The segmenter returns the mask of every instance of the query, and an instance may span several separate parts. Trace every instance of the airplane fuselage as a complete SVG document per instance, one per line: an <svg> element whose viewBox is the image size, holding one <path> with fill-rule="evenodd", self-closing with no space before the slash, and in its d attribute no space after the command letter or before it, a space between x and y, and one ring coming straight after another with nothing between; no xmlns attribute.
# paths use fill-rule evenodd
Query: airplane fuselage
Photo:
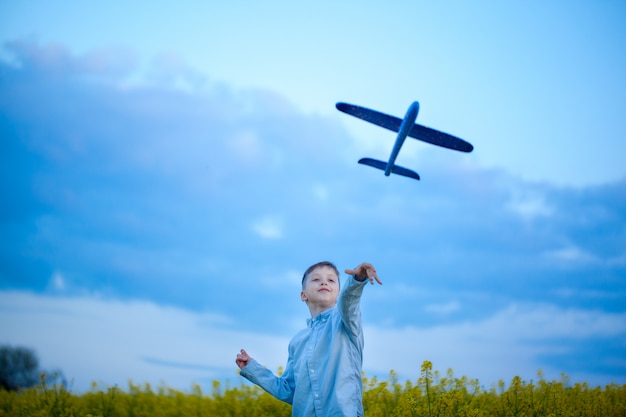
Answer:
<svg viewBox="0 0 626 417"><path fill-rule="evenodd" d="M384 176L389 176L393 169L397 157L406 138L413 127L419 111L419 103L416 101L410 105L398 131L398 133L388 162L384 172Z"/></svg>

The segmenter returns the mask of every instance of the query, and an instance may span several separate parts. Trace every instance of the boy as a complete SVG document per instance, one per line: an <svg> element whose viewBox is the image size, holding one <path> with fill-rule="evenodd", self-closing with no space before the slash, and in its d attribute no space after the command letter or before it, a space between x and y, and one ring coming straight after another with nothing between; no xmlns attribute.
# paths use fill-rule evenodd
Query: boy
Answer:
<svg viewBox="0 0 626 417"><path fill-rule="evenodd" d="M325 261L313 265L307 269L303 276L301 298L308 306L312 317L307 320L307 328L299 332L290 342L288 361L283 375L278 377L253 359L242 349L236 359L241 375L279 399L292 405L292 416L316 416L320 417L343 416L354 417L363 416L362 397L362 351L364 342L359 304L362 292L366 282L382 284L372 264L362 263L353 270L345 269L346 273L352 275L348 280L346 287L340 295L339 272L333 263Z"/></svg>

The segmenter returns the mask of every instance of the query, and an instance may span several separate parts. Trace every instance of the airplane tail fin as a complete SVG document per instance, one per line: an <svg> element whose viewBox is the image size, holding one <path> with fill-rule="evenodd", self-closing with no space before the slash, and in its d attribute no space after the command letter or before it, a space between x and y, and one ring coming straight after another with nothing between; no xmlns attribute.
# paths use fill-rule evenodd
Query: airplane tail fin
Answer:
<svg viewBox="0 0 626 417"><path fill-rule="evenodd" d="M395 174L415 179L420 180L419 174L411 170L397 165L393 165L391 172ZM363 158L358 161L358 163L373 167L381 170L385 171L387 167L387 163L383 161L370 158Z"/></svg>

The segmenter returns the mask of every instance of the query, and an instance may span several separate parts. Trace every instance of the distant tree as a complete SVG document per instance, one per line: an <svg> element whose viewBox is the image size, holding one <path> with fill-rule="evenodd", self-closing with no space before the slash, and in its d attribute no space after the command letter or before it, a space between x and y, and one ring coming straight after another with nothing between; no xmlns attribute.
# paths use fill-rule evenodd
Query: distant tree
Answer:
<svg viewBox="0 0 626 417"><path fill-rule="evenodd" d="M33 349L23 347L0 346L0 387L6 390L16 390L20 388L27 388L36 385L39 380L39 360Z"/></svg>

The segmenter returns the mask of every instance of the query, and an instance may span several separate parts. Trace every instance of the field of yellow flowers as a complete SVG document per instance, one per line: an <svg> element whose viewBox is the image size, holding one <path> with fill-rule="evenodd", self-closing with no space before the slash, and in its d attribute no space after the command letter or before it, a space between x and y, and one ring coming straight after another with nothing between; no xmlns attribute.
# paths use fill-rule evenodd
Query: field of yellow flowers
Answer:
<svg viewBox="0 0 626 417"><path fill-rule="evenodd" d="M498 386L488 389L482 388L477 380L455 377L451 369L444 376L433 370L431 362L425 361L422 365L420 378L415 382L399 383L396 372L391 371L387 382L363 376L364 388L363 403L367 417L412 416L442 417L447 416L588 416L592 417L611 416L626 416L626 385L611 384L604 387L591 387L584 383L570 384L565 375L558 381L546 381L539 373L537 382L528 382L516 377L507 385L501 380ZM0 390L0 417L37 416L71 417L78 416L168 417L197 416L229 416L234 417L291 416L291 406L275 399L258 388L245 384L235 387L223 387L216 380L211 393L204 393L197 384L188 394L161 386L155 390L149 385L129 385L127 390L116 388L102 388L95 384L90 392L77 396L61 386L49 386L43 381L39 386L19 392Z"/></svg>

